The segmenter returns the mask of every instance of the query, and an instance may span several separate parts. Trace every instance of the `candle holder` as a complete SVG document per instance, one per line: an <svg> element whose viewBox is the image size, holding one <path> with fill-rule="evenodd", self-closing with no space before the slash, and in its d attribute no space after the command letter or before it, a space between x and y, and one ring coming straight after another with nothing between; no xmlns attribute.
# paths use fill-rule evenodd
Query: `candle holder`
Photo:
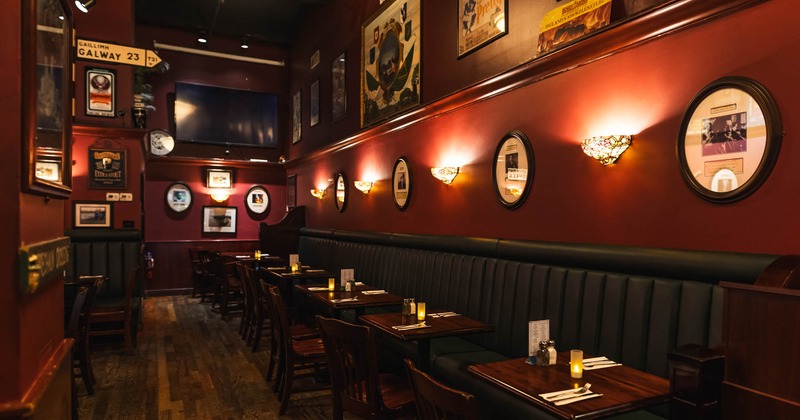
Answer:
<svg viewBox="0 0 800 420"><path fill-rule="evenodd" d="M254 254L254 256L256 260L260 260L261 258L261 252L260 250L256 250Z"/></svg>
<svg viewBox="0 0 800 420"><path fill-rule="evenodd" d="M425 320L426 316L426 303L424 302L418 302L417 305L417 320L421 322Z"/></svg>
<svg viewBox="0 0 800 420"><path fill-rule="evenodd" d="M582 377L584 368L583 363L583 350L570 350L570 371L571 377L577 379Z"/></svg>
<svg viewBox="0 0 800 420"><path fill-rule="evenodd" d="M328 280L328 290L330 291L334 291L336 282L335 279L336 278L330 277Z"/></svg>

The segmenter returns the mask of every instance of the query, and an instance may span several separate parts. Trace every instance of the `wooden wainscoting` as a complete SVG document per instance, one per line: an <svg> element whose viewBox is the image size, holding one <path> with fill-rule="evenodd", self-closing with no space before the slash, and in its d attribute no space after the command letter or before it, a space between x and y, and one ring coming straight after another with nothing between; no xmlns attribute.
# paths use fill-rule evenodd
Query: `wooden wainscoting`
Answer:
<svg viewBox="0 0 800 420"><path fill-rule="evenodd" d="M67 419L71 417L72 401L71 369L73 339L63 339L44 366L31 386L20 400L14 401L0 401L0 419Z"/></svg>

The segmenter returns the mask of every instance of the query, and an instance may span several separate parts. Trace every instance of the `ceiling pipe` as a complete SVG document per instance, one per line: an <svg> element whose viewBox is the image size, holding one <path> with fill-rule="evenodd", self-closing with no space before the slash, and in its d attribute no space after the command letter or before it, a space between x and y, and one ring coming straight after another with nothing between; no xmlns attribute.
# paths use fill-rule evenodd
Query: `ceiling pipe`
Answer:
<svg viewBox="0 0 800 420"><path fill-rule="evenodd" d="M172 45L159 43L155 41L153 43L154 49L159 50L166 50L186 53L213 57L231 60L255 63L283 67L286 63L282 60L270 60L231 54L210 51L192 48L183 47Z"/></svg>

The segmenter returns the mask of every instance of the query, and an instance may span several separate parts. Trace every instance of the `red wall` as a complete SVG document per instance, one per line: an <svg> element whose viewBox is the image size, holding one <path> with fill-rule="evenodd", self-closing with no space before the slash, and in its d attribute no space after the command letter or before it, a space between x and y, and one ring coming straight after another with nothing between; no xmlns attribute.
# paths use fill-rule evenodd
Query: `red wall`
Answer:
<svg viewBox="0 0 800 420"><path fill-rule="evenodd" d="M800 87L790 70L800 65L794 41L800 33L793 21L800 7L790 0L772 0L716 20L666 36L503 94L334 152L317 154L291 164L288 173L298 173L298 205L307 205L309 226L365 230L482 236L540 240L776 253L791 253L797 250L798 227L792 222L800 197L793 193L798 178L792 164L800 153L792 137L800 107L794 99ZM783 117L784 139L779 159L767 182L752 197L727 205L710 204L694 195L681 178L676 152L678 130L688 103L707 83L729 75L745 76L761 82L772 94ZM495 198L491 178L493 150L505 132L519 128L532 140L536 165L532 191L526 203L516 210L505 210ZM581 153L579 141L596 134L619 132L635 134L632 146L615 165L605 167ZM307 190L327 183L334 172L345 171L350 180L375 177L378 184L367 197L350 188L351 201L343 214L336 211L330 194L319 202ZM413 168L414 189L411 203L405 213L395 209L390 196L391 169L398 156L408 156ZM460 165L463 171L450 187L429 176L430 167L450 162ZM424 64L423 95L431 90L429 80L438 80L453 69L429 58ZM429 6L424 11L425 26L452 24L453 14L433 15ZM425 51L441 49L440 39L425 35ZM348 120L355 118L349 110L358 110L358 102L348 102ZM308 84L312 80L293 80L293 84ZM536 40L527 40L532 49Z"/></svg>

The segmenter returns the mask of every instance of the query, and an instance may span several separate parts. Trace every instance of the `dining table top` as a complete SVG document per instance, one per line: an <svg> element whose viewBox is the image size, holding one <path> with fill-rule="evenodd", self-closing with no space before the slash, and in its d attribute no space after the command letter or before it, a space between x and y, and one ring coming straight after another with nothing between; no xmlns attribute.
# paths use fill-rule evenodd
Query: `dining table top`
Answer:
<svg viewBox="0 0 800 420"><path fill-rule="evenodd" d="M324 293L312 293L307 288L297 287L301 285L296 285L295 288L299 288L307 294L310 300L321 303L326 306L337 311L351 309L361 310L371 307L378 307L399 305L403 303L403 297L389 293L375 294L364 294L365 291L376 290L375 288L368 286L358 286L356 290L348 291L337 290Z"/></svg>
<svg viewBox="0 0 800 420"><path fill-rule="evenodd" d="M669 398L669 381L664 378L623 365L593 370L585 370L581 379L575 379L570 376L569 365L570 352L558 352L558 364L543 367L526 364L527 358L518 358L469 366L468 371L480 378L504 390L521 398L532 405L558 418L571 419L589 419L606 417L667 402ZM583 387L587 383L591 384L590 390L602 396L559 406L544 399L539 394Z"/></svg>
<svg viewBox="0 0 800 420"><path fill-rule="evenodd" d="M494 327L481 321L462 315L458 315L443 317L436 317L426 316L425 321L425 327L403 330L392 328L396 326L413 324L419 322L413 314L409 317L400 313L382 313L378 314L363 315L359 319L362 323L389 335L401 341L410 341L425 340L440 337L493 331ZM429 314L439 313L436 311L428 311Z"/></svg>

